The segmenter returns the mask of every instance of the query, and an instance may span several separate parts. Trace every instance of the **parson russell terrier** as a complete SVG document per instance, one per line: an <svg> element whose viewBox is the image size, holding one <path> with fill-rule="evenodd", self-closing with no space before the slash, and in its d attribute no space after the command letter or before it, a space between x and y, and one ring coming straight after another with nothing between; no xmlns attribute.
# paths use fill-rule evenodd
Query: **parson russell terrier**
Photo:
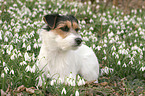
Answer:
<svg viewBox="0 0 145 96"><path fill-rule="evenodd" d="M99 65L98 60L94 53L92 49L82 43L82 39L80 35L78 33L79 28L78 21L73 15L63 15L55 14L51 14L49 15L45 15L43 18L46 24L42 29L41 33L40 33L42 41L42 44L38 58L38 68L41 70L43 70L45 75L46 75L49 73L51 77L57 79L58 77L61 78L62 82L65 82L65 78L68 77L72 72L72 76L75 80L77 74L78 74L86 80L89 81L94 81L94 80L98 81L99 71ZM38 85L40 86L42 85L42 81L40 79Z"/></svg>

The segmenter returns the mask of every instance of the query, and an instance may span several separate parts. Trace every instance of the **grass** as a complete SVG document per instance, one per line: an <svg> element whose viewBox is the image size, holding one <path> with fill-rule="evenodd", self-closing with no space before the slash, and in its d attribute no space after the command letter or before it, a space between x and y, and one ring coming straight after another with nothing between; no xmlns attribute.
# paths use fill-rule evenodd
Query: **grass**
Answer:
<svg viewBox="0 0 145 96"><path fill-rule="evenodd" d="M0 50L0 75L1 73L0 82L0 89L2 89L1 94L10 94L17 95L15 94L34 95L78 95L78 94L83 96L86 95L138 95L142 96L145 95L145 80L144 82L145 74L145 22L145 13L144 9L132 9L130 14L124 14L121 10L114 6L105 7L105 3L101 2L95 2L92 4L89 2L85 3L75 2L69 2L69 0L19 0L15 1L1 0L0 3ZM100 65L100 76L98 84L88 83L83 86L70 86L62 84L56 84L52 87L48 81L39 89L35 88L38 82L37 76L38 78L41 74L41 70L40 72L35 65L40 48L41 44L41 40L39 37L40 30L44 23L42 19L43 16L50 13L71 14L75 15L78 19L80 24L80 33L83 37L84 43L92 48L96 54L98 58ZM101 73L106 68L114 71L109 71L105 73Z"/></svg>

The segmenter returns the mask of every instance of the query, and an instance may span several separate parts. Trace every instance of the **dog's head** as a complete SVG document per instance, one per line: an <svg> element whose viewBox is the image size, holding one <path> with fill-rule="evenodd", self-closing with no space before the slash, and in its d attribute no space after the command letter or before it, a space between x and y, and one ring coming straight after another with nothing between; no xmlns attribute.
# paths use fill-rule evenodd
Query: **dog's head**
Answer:
<svg viewBox="0 0 145 96"><path fill-rule="evenodd" d="M54 46L63 50L77 49L81 44L82 42L81 36L78 33L79 28L78 24L78 20L72 15L62 15L56 14L53 14L49 15L45 15L43 18L46 24L46 25L43 29L45 30L42 38L44 41L45 42L49 42L50 45L50 41L52 45L49 46Z"/></svg>

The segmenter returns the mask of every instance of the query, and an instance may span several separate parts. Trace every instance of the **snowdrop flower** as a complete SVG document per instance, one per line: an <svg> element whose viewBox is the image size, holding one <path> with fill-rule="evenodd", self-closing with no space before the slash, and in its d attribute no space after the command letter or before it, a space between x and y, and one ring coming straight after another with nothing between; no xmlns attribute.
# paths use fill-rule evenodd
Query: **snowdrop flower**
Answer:
<svg viewBox="0 0 145 96"><path fill-rule="evenodd" d="M123 54L127 55L128 53L128 51L124 49L117 51L121 54Z"/></svg>
<svg viewBox="0 0 145 96"><path fill-rule="evenodd" d="M18 56L14 53L13 53L10 58L12 59L10 60L13 60Z"/></svg>
<svg viewBox="0 0 145 96"><path fill-rule="evenodd" d="M121 65L121 63L122 62L118 61L117 65Z"/></svg>
<svg viewBox="0 0 145 96"><path fill-rule="evenodd" d="M93 14L93 18L97 18L97 16Z"/></svg>
<svg viewBox="0 0 145 96"><path fill-rule="evenodd" d="M1 25L3 23L1 19L0 22ZM0 13L1 13L1 12L0 11Z"/></svg>
<svg viewBox="0 0 145 96"><path fill-rule="evenodd" d="M58 84L62 84L63 82L64 81L60 78L58 78L57 81Z"/></svg>
<svg viewBox="0 0 145 96"><path fill-rule="evenodd" d="M97 46L96 48L97 50L101 50L102 47L101 46Z"/></svg>
<svg viewBox="0 0 145 96"><path fill-rule="evenodd" d="M103 47L107 47L107 44L104 44Z"/></svg>
<svg viewBox="0 0 145 96"><path fill-rule="evenodd" d="M117 54L115 53L114 51L112 54L113 56Z"/></svg>
<svg viewBox="0 0 145 96"><path fill-rule="evenodd" d="M104 37L104 43L107 43L108 42L106 37Z"/></svg>
<svg viewBox="0 0 145 96"><path fill-rule="evenodd" d="M99 0L96 0L97 3L99 3Z"/></svg>
<svg viewBox="0 0 145 96"><path fill-rule="evenodd" d="M119 59L119 55L117 54L116 53L115 58Z"/></svg>
<svg viewBox="0 0 145 96"><path fill-rule="evenodd" d="M126 67L127 66L125 62L123 65L123 67Z"/></svg>
<svg viewBox="0 0 145 96"><path fill-rule="evenodd" d="M82 78L80 78L79 74L77 78L78 78L77 86L78 84L78 86L85 85L85 80Z"/></svg>
<svg viewBox="0 0 145 96"><path fill-rule="evenodd" d="M112 36L114 36L114 33L112 32L108 34L109 39L111 39Z"/></svg>
<svg viewBox="0 0 145 96"><path fill-rule="evenodd" d="M116 47L114 46L110 49L112 50L116 50Z"/></svg>
<svg viewBox="0 0 145 96"><path fill-rule="evenodd" d="M30 45L27 47L27 51L31 50L31 46ZM24 44L25 44L25 43L24 42Z"/></svg>
<svg viewBox="0 0 145 96"><path fill-rule="evenodd" d="M7 52L9 56L11 54L11 50L7 49L6 52L6 54Z"/></svg>
<svg viewBox="0 0 145 96"><path fill-rule="evenodd" d="M26 48L26 44L24 43L23 42L22 48Z"/></svg>
<svg viewBox="0 0 145 96"><path fill-rule="evenodd" d="M97 4L96 9L99 9L100 7L100 5L98 5Z"/></svg>
<svg viewBox="0 0 145 96"><path fill-rule="evenodd" d="M140 69L141 71L145 71L145 67L141 67Z"/></svg>
<svg viewBox="0 0 145 96"><path fill-rule="evenodd" d="M2 72L1 77L4 78L4 73L3 74Z"/></svg>
<svg viewBox="0 0 145 96"><path fill-rule="evenodd" d="M27 52L24 54L25 61L30 61L31 58L29 56Z"/></svg>
<svg viewBox="0 0 145 96"><path fill-rule="evenodd" d="M21 56L22 58L22 55L20 51L18 53L18 57L20 57Z"/></svg>
<svg viewBox="0 0 145 96"><path fill-rule="evenodd" d="M93 23L94 22L93 19L90 19L90 23Z"/></svg>
<svg viewBox="0 0 145 96"><path fill-rule="evenodd" d="M11 69L10 74L14 74L14 70L12 70Z"/></svg>
<svg viewBox="0 0 145 96"><path fill-rule="evenodd" d="M36 69L36 66L34 64L33 66L30 71L32 72L30 73L34 73Z"/></svg>
<svg viewBox="0 0 145 96"><path fill-rule="evenodd" d="M30 71L31 73L31 69L30 65L28 65L25 70L26 70L26 72Z"/></svg>
<svg viewBox="0 0 145 96"><path fill-rule="evenodd" d="M64 87L61 93L61 94L65 94L66 96L66 89Z"/></svg>
<svg viewBox="0 0 145 96"><path fill-rule="evenodd" d="M9 70L8 67L5 67L4 70L6 74L7 74Z"/></svg>
<svg viewBox="0 0 145 96"><path fill-rule="evenodd" d="M129 63L129 64L133 64L133 63L132 59Z"/></svg>
<svg viewBox="0 0 145 96"><path fill-rule="evenodd" d="M107 58L106 56L101 59L105 60L107 59Z"/></svg>
<svg viewBox="0 0 145 96"><path fill-rule="evenodd" d="M6 36L4 40L6 42L8 42L8 38Z"/></svg>
<svg viewBox="0 0 145 96"><path fill-rule="evenodd" d="M105 49L103 50L104 54L106 54L106 50Z"/></svg>
<svg viewBox="0 0 145 96"><path fill-rule="evenodd" d="M78 89L75 93L75 96L79 96L79 94Z"/></svg>
<svg viewBox="0 0 145 96"><path fill-rule="evenodd" d="M83 14L86 15L86 13L87 12L83 11Z"/></svg>
<svg viewBox="0 0 145 96"><path fill-rule="evenodd" d="M35 60L35 54L33 52L33 56L32 54L31 58L34 62Z"/></svg>
<svg viewBox="0 0 145 96"><path fill-rule="evenodd" d="M83 19L81 23L83 24L87 24L86 23Z"/></svg>
<svg viewBox="0 0 145 96"><path fill-rule="evenodd" d="M114 69L110 68L109 69L106 65L106 67L101 69L101 75L106 74L110 74L108 73L114 71Z"/></svg>
<svg viewBox="0 0 145 96"><path fill-rule="evenodd" d="M53 86L56 82L55 78L54 80L51 80L50 85Z"/></svg>
<svg viewBox="0 0 145 96"><path fill-rule="evenodd" d="M94 30L94 28L92 27L90 27L90 30Z"/></svg>
<svg viewBox="0 0 145 96"><path fill-rule="evenodd" d="M38 48L39 47L37 43L34 43L33 47L34 45L34 48Z"/></svg>
<svg viewBox="0 0 145 96"><path fill-rule="evenodd" d="M75 86L75 80L71 78L67 78L66 80L66 84L70 85L71 86Z"/></svg>
<svg viewBox="0 0 145 96"><path fill-rule="evenodd" d="M21 67L23 65L27 65L26 61L22 61L24 62L20 62Z"/></svg>
<svg viewBox="0 0 145 96"><path fill-rule="evenodd" d="M5 61L4 63L3 61L3 68L6 64Z"/></svg>

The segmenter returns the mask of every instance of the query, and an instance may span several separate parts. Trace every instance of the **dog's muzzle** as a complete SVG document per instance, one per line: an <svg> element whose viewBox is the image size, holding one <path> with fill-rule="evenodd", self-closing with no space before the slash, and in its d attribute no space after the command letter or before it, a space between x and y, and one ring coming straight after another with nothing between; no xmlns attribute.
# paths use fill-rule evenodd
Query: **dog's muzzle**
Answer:
<svg viewBox="0 0 145 96"><path fill-rule="evenodd" d="M82 41L82 39L80 38L76 38L75 40L76 46L77 46L81 45Z"/></svg>

